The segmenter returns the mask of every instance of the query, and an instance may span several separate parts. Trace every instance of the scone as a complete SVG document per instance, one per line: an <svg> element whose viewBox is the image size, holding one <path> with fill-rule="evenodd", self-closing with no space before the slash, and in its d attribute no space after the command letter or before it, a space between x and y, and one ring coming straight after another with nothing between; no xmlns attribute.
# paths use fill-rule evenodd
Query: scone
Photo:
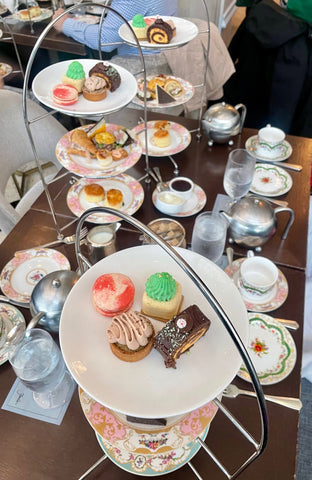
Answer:
<svg viewBox="0 0 312 480"><path fill-rule="evenodd" d="M107 191L104 203L105 206L117 209L121 209L121 208L123 204L123 195L121 191L117 189L111 189Z"/></svg>
<svg viewBox="0 0 312 480"><path fill-rule="evenodd" d="M104 188L100 185L93 183L90 184L86 185L85 184L84 189L85 198L88 202L92 203L96 203L100 202L104 200L105 193Z"/></svg>
<svg viewBox="0 0 312 480"><path fill-rule="evenodd" d="M116 356L121 360L128 362L133 362L138 361L146 357L151 350L153 345L153 341L155 336L155 332L152 324L150 320L140 313L135 311L130 311L114 317L110 326L107 331L108 338L112 352Z"/></svg>
<svg viewBox="0 0 312 480"><path fill-rule="evenodd" d="M169 146L171 142L171 139L169 131L165 129L159 129L155 131L152 137L152 143L156 146L160 148L165 148Z"/></svg>
<svg viewBox="0 0 312 480"><path fill-rule="evenodd" d="M164 272L160 273L156 273L150 276L146 282L142 300L142 308L141 306L142 313L165 322L170 319L179 312L183 299L181 286L168 272Z"/></svg>
<svg viewBox="0 0 312 480"><path fill-rule="evenodd" d="M210 326L211 322L202 312L197 305L191 305L182 312L170 320L158 333L155 338L154 347L163 357L167 368L171 367L176 368L176 361L184 352L188 350L206 333Z"/></svg>
<svg viewBox="0 0 312 480"><path fill-rule="evenodd" d="M107 274L104 274L97 279L94 284L92 290L92 294L93 304L97 312L105 316L112 317L130 310L134 300L135 288L133 283L129 277L120 273L111 273Z"/></svg>

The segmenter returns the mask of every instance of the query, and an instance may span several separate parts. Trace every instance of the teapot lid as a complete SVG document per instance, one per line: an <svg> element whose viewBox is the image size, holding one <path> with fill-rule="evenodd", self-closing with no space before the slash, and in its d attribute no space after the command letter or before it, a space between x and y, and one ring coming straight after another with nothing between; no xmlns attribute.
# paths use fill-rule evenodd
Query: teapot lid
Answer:
<svg viewBox="0 0 312 480"><path fill-rule="evenodd" d="M240 116L238 111L232 106L223 102L212 105L212 106L208 109L203 118L204 120L209 122L212 127L223 130L227 130L231 129L237 125L240 120Z"/></svg>
<svg viewBox="0 0 312 480"><path fill-rule="evenodd" d="M232 205L231 214L232 218L239 219L243 221L253 225L266 224L272 221L274 211L269 203L265 200L258 198L259 197L247 196L249 197L244 197Z"/></svg>

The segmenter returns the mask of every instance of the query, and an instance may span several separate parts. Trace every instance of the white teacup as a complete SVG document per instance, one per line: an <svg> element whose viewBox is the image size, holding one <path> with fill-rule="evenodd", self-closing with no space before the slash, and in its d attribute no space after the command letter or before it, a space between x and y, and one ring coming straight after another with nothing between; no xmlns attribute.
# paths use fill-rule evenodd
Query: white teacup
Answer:
<svg viewBox="0 0 312 480"><path fill-rule="evenodd" d="M285 135L284 131L276 127L272 127L269 123L267 126L263 128L258 131L258 140L257 144L256 153L261 154L261 156L267 157L269 159L274 159L278 157L283 154L285 147L283 143L285 139Z"/></svg>
<svg viewBox="0 0 312 480"><path fill-rule="evenodd" d="M264 257L258 256L253 256L247 259L240 265L239 280L239 288L243 296L248 300L259 302L266 301L274 295L278 278L278 270L275 264L270 260Z"/></svg>

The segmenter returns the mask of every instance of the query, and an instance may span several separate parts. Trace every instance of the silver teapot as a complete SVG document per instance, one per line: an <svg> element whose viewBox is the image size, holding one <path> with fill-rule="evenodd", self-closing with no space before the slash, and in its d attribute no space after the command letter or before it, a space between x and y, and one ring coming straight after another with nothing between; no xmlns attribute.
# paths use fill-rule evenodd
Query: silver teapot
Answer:
<svg viewBox="0 0 312 480"><path fill-rule="evenodd" d="M212 146L214 142L219 144L227 143L232 146L234 142L233 142L232 138L241 132L246 116L246 106L241 103L234 107L224 102L213 104L204 114L202 120L202 126L204 133L208 138L208 145ZM238 111L241 110L241 113Z"/></svg>
<svg viewBox="0 0 312 480"><path fill-rule="evenodd" d="M294 211L288 207L278 207L274 209L271 205L270 202L255 196L246 196L232 205L229 214L223 211L219 211L229 223L229 241L242 246L254 248L258 251L261 251L261 246L265 243L275 234L277 227L277 220L276 215L281 212L289 212L289 219L282 235L282 239L286 239L290 228L294 220Z"/></svg>

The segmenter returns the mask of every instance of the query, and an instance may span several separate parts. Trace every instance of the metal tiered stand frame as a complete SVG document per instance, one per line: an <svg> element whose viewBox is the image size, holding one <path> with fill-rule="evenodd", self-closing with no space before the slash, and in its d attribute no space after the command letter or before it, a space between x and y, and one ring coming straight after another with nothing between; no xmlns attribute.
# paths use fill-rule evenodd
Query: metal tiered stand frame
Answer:
<svg viewBox="0 0 312 480"><path fill-rule="evenodd" d="M248 431L217 398L213 400L217 407L253 446L255 450L236 471L230 473L221 461L201 438L197 437L196 440L226 476L229 479L234 479L263 452L267 443L268 433L268 419L264 394L254 367L245 346L229 318L221 305L210 290L188 263L184 260L182 256L144 224L119 210L117 215L148 236L170 256L189 277L204 296L220 319L238 350L247 369L257 397L261 427L260 439L257 441ZM58 239L62 239L63 235L58 225L54 208L47 184L45 180L31 131L31 124L44 118L49 115L57 113L57 110L53 110L45 115L29 120L27 109L27 93L29 77L34 59L43 39L60 17L82 6L100 6L103 10L100 19L99 32L105 19L106 10L110 10L120 18L130 29L135 39L142 65L142 72L144 76L144 117L145 127L147 124L146 89L146 72L144 58L140 45L129 23L114 9L106 5L90 2L82 2L69 8L47 26L40 35L33 49L26 68L23 90L23 112L25 124L43 186L46 194L57 233ZM107 207L98 207L87 210L83 213L78 221L76 235L75 250L81 276L91 265L87 259L81 254L79 242L81 227L89 215L100 212L115 215L115 210ZM149 171L149 164L147 142L147 129L145 128L145 143L146 147L145 162L146 177L145 181L150 182ZM108 456L104 455L79 479L84 478ZM188 465L199 480L204 480L189 460ZM209 37L210 33L208 11L205 0L202 1L208 18L208 51L209 49ZM206 75L205 70L203 79L202 107L204 102ZM200 126L202 110L199 112L199 123L197 131L197 138L200 139ZM101 43L99 34L99 56L101 61ZM56 177L55 181L70 173L66 171L64 175ZM208 63L208 53L206 59L206 70ZM113 44L118 45L124 42Z"/></svg>

